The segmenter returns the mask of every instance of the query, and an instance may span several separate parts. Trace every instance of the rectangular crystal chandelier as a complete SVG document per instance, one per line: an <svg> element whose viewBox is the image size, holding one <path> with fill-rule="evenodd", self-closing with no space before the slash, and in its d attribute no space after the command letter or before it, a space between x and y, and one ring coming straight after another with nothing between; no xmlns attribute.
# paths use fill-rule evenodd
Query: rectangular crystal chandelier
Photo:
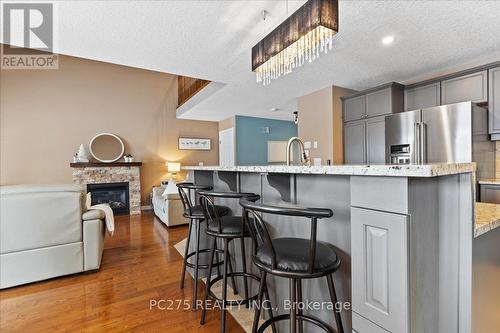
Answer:
<svg viewBox="0 0 500 333"><path fill-rule="evenodd" d="M307 2L252 48L252 71L255 71L257 82L262 82L265 86L273 80L289 73L294 69L301 66L306 62L312 62L322 53L328 53L332 48L333 37L338 31L338 0L308 0Z"/></svg>

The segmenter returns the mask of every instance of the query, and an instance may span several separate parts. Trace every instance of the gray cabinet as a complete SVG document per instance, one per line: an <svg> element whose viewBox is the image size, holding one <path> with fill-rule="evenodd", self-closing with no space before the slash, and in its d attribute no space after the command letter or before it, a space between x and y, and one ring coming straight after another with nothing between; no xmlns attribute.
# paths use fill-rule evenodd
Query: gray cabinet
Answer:
<svg viewBox="0 0 500 333"><path fill-rule="evenodd" d="M345 164L362 164L366 163L365 144L365 121L356 121L352 122L345 123L344 130L344 148Z"/></svg>
<svg viewBox="0 0 500 333"><path fill-rule="evenodd" d="M351 207L351 244L356 246L351 246L352 292L352 310L361 316L390 332L408 333L408 312L409 308L408 283L408 219L407 215L396 214L368 209ZM353 319L353 328L362 331L361 327L356 327Z"/></svg>
<svg viewBox="0 0 500 333"><path fill-rule="evenodd" d="M481 184L480 187L480 200L481 202L490 203L500 204L500 185L488 184Z"/></svg>
<svg viewBox="0 0 500 333"><path fill-rule="evenodd" d="M348 164L373 163L385 163L385 123L384 116L403 111L404 93L404 86L394 82L388 84L371 89L348 96L342 98L343 103L344 125L344 162Z"/></svg>
<svg viewBox="0 0 500 333"><path fill-rule="evenodd" d="M345 100L344 103L344 121L352 121L357 120L364 119L365 113L365 96L363 95L364 96L360 96Z"/></svg>
<svg viewBox="0 0 500 333"><path fill-rule="evenodd" d="M441 101L443 105L467 101L477 102L475 103L487 102L488 98L488 76L487 69L483 71L477 72L442 81L441 82Z"/></svg>
<svg viewBox="0 0 500 333"><path fill-rule="evenodd" d="M404 105L404 85L393 82L388 84L377 87L348 96L342 97L344 117L344 122L352 121L385 115L393 113L402 112Z"/></svg>
<svg viewBox="0 0 500 333"><path fill-rule="evenodd" d="M392 103L391 99L392 95L392 88L389 88L366 94L366 117L373 117L382 115L392 113Z"/></svg>
<svg viewBox="0 0 500 333"><path fill-rule="evenodd" d="M441 87L440 82L435 82L427 85L410 88L405 89L405 94L404 98L405 102L405 111L409 111L419 109L441 105Z"/></svg>
<svg viewBox="0 0 500 333"><path fill-rule="evenodd" d="M496 67L489 70L489 128L489 132L492 136L491 135L492 140L500 140L500 67Z"/></svg>
<svg viewBox="0 0 500 333"><path fill-rule="evenodd" d="M374 118L368 119L367 118L365 127L366 129L366 159L367 163L381 164L385 163L385 116L384 116Z"/></svg>

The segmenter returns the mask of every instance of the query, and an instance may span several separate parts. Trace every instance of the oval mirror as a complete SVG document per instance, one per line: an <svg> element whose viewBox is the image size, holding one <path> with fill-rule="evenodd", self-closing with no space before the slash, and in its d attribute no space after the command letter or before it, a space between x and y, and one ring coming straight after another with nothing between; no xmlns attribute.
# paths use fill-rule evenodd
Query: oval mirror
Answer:
<svg viewBox="0 0 500 333"><path fill-rule="evenodd" d="M93 137L89 145L91 155L97 160L101 162L108 163L114 162L120 159L124 152L124 144L122 140L117 136L113 134L109 133L102 133Z"/></svg>

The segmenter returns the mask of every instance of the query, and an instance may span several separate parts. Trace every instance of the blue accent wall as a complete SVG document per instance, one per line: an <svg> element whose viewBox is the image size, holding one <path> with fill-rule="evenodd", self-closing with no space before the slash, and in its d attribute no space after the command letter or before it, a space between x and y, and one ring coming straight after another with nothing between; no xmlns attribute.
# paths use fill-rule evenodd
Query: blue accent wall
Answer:
<svg viewBox="0 0 500 333"><path fill-rule="evenodd" d="M236 146L236 165L264 165L268 164L267 159L267 141L285 141L294 136L297 136L297 125L290 121L242 116L235 116ZM269 127L269 133L264 133L266 127Z"/></svg>

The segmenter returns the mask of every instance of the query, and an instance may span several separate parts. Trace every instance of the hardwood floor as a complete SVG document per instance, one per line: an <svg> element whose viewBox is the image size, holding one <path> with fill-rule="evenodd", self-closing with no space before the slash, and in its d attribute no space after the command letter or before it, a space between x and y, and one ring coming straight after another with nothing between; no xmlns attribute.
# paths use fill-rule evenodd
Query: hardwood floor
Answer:
<svg viewBox="0 0 500 333"><path fill-rule="evenodd" d="M206 325L200 326L199 322L201 311L183 310L160 310L156 308L150 309L150 300L190 300L192 291L192 279L187 278L184 290L179 290L179 283L182 259L173 246L186 237L187 226L168 228L158 221L150 212L141 215L117 217L115 236L106 238L102 264L99 272L74 275L12 288L0 291L0 332L7 332L154 332L219 332L219 310L208 311ZM232 317L227 315L226 332L244 332Z"/></svg>

